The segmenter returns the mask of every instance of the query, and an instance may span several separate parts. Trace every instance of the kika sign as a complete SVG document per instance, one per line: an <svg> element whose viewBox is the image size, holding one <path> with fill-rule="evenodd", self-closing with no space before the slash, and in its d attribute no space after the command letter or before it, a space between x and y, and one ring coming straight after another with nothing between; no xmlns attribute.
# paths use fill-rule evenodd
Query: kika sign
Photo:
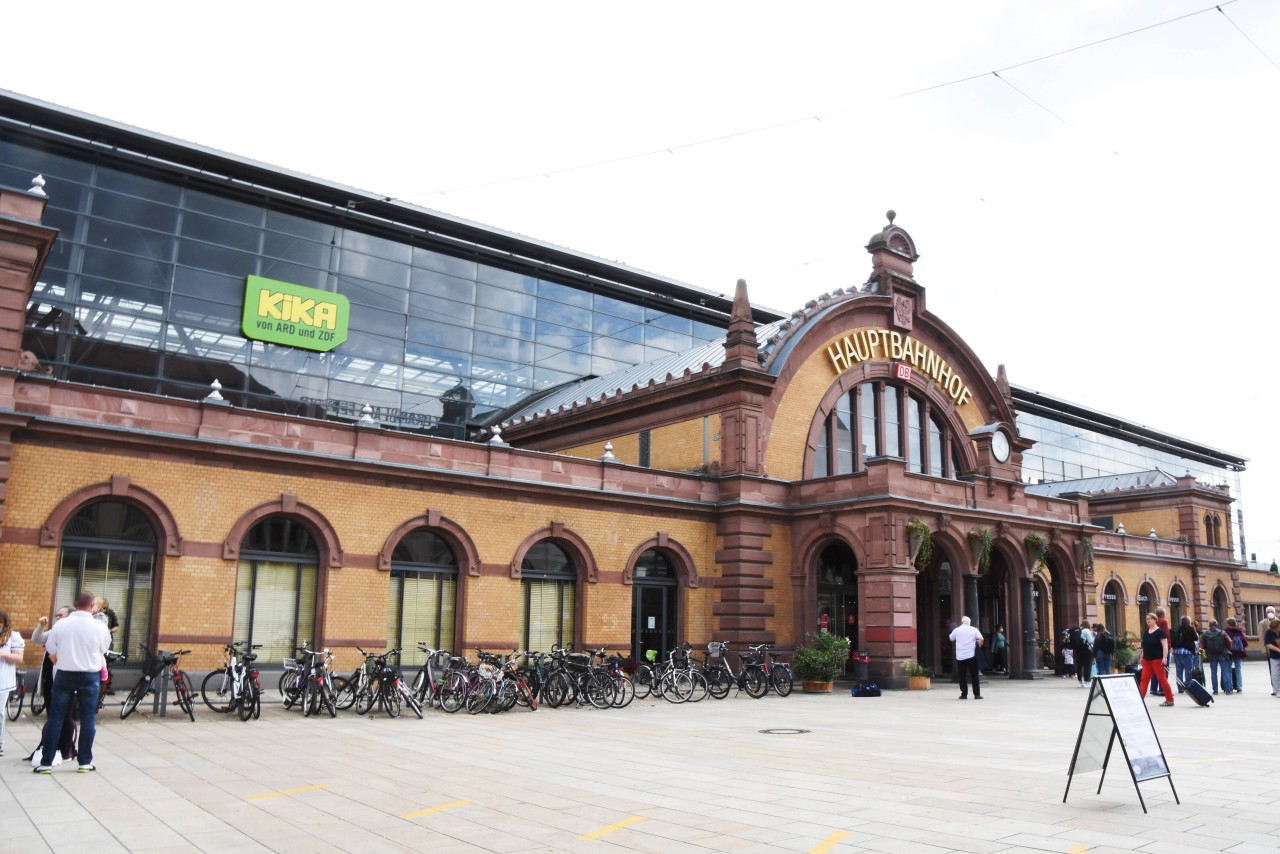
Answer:
<svg viewBox="0 0 1280 854"><path fill-rule="evenodd" d="M959 407L971 400L971 392L957 373L953 371L946 361L927 345L906 335L887 329L859 329L839 339L827 348L827 353L837 374L842 373L861 363L869 361L895 361L895 376L910 379L912 368L931 378Z"/></svg>
<svg viewBox="0 0 1280 854"><path fill-rule="evenodd" d="M347 340L350 309L349 300L343 295L251 275L247 277L241 329L247 338L293 347L319 351L329 351Z"/></svg>

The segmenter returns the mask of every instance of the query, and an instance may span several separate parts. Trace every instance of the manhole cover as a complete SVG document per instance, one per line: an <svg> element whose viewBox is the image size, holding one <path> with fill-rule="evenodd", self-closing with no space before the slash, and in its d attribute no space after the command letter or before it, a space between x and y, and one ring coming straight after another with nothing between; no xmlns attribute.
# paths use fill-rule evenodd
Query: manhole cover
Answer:
<svg viewBox="0 0 1280 854"><path fill-rule="evenodd" d="M759 732L763 734L789 735L810 733L810 731L805 729L779 728L759 730Z"/></svg>

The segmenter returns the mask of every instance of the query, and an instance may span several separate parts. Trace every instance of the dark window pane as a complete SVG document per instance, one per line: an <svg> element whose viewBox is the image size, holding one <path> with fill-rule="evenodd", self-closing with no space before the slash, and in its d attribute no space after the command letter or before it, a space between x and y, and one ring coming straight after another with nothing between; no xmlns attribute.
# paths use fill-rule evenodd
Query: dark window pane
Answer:
<svg viewBox="0 0 1280 854"><path fill-rule="evenodd" d="M239 277L256 274L258 267L258 259L256 255L189 240L179 242L178 259L179 263L193 267L230 274Z"/></svg>
<svg viewBox="0 0 1280 854"><path fill-rule="evenodd" d="M404 301L403 291L407 289L409 282L409 268L407 264L393 261L382 258L344 250L341 254L339 264L339 271L342 275L395 287L401 291L399 299L402 308Z"/></svg>
<svg viewBox="0 0 1280 854"><path fill-rule="evenodd" d="M184 212L180 230L183 236L234 249L255 253L259 251L262 233L260 229L228 221L189 212Z"/></svg>
<svg viewBox="0 0 1280 854"><path fill-rule="evenodd" d="M461 278L434 271L414 269L412 273L412 293L410 297L410 310L417 312L429 311L434 299L442 298L469 303L474 300L476 285L474 281Z"/></svg>
<svg viewBox="0 0 1280 854"><path fill-rule="evenodd" d="M155 289L168 289L173 267L169 263L90 247L84 250L82 271L85 275L120 281L126 281Z"/></svg>
<svg viewBox="0 0 1280 854"><path fill-rule="evenodd" d="M472 280L476 279L477 263L472 260L458 258L430 250L414 247L412 257L412 263L414 267L443 273L456 277Z"/></svg>
<svg viewBox="0 0 1280 854"><path fill-rule="evenodd" d="M147 178L106 167L98 167L95 181L96 186L155 201L175 206L179 204L182 190L178 185Z"/></svg>
<svg viewBox="0 0 1280 854"><path fill-rule="evenodd" d="M95 248L108 249L162 261L171 261L175 241L172 236L129 225L110 222L105 220L96 219L89 222L86 237L87 244Z"/></svg>
<svg viewBox="0 0 1280 854"><path fill-rule="evenodd" d="M147 201L102 190L97 190L93 197L92 211L95 216L102 217L151 229L172 233L176 230L178 218L178 209L171 207L152 203Z"/></svg>
<svg viewBox="0 0 1280 854"><path fill-rule="evenodd" d="M412 250L409 245L384 238L366 234L354 230L348 229L343 231L338 244L345 250L353 250L358 253L379 258L393 263L407 265L412 260Z"/></svg>
<svg viewBox="0 0 1280 854"><path fill-rule="evenodd" d="M408 337L410 341L451 348L456 350L470 351L472 336L471 329L461 325L411 318L409 322Z"/></svg>
<svg viewBox="0 0 1280 854"><path fill-rule="evenodd" d="M328 245L332 241L336 240L337 231L335 226L329 223L315 221L296 216L275 211L268 211L266 215L266 228Z"/></svg>
<svg viewBox="0 0 1280 854"><path fill-rule="evenodd" d="M220 218L232 220L252 226L262 225L264 212L261 207L189 189L184 199L184 206L191 210L213 215Z"/></svg>
<svg viewBox="0 0 1280 854"><path fill-rule="evenodd" d="M175 269L173 290L175 294L189 295L230 305L243 306L246 282L244 277L231 276L179 266Z"/></svg>

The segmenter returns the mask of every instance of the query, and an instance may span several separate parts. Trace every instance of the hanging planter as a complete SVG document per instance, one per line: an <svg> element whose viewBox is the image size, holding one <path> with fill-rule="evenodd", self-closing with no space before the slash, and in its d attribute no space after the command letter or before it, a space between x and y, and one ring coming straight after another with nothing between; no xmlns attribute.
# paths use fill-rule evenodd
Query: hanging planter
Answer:
<svg viewBox="0 0 1280 854"><path fill-rule="evenodd" d="M993 536L988 528L979 528L971 531L968 536L970 545L974 552L977 563L978 575L984 575L990 567L990 561Z"/></svg>
<svg viewBox="0 0 1280 854"><path fill-rule="evenodd" d="M1082 536L1074 542L1074 550L1078 566L1090 572L1094 570L1094 553L1092 541Z"/></svg>
<svg viewBox="0 0 1280 854"><path fill-rule="evenodd" d="M910 562L918 570L924 570L930 566L932 558L932 533L927 524L917 518L913 517L906 523Z"/></svg>
<svg viewBox="0 0 1280 854"><path fill-rule="evenodd" d="M1050 552L1047 540L1043 537L1037 534L1030 534L1023 540L1029 554L1033 557L1037 566L1042 567L1047 567Z"/></svg>

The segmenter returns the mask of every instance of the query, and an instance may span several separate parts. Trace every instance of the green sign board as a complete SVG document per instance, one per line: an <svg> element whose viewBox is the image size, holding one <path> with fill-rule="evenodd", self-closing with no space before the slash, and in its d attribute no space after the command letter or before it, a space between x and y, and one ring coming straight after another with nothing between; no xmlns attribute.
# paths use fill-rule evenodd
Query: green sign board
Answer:
<svg viewBox="0 0 1280 854"><path fill-rule="evenodd" d="M252 275L247 278L241 329L247 338L293 347L319 351L329 351L347 340L350 309L349 300L343 295Z"/></svg>

